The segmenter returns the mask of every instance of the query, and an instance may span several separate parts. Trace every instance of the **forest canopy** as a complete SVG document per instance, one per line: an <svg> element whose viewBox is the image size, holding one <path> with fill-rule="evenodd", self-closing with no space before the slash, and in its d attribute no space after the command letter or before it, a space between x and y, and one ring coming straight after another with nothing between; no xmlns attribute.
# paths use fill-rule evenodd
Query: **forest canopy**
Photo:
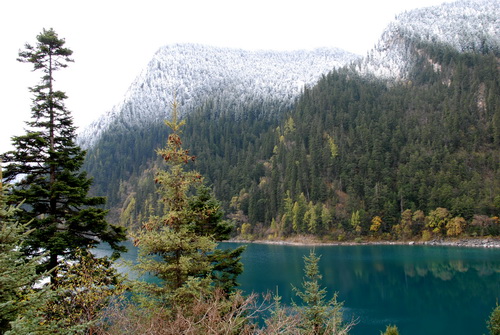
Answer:
<svg viewBox="0 0 500 335"><path fill-rule="evenodd" d="M459 52L447 46L416 41L411 44L416 63L407 81L391 82L362 76L347 68L332 71L311 88L306 88L292 109L279 114L262 113L261 109L271 109L280 103L271 101L240 103L238 108L248 109L232 114L217 114L218 101L224 101L224 96L214 96L199 109L187 115L186 144L198 158L195 167L213 186L216 197L222 201L227 215L246 233L255 238L284 237L299 234L311 234L338 239L368 235L377 235L389 238L430 237L497 234L500 199L499 157L500 135L500 110L498 58L494 53ZM136 128L134 138L129 136L130 130L108 132L98 145L89 151L86 167L96 182L96 191L107 194L114 218L131 228L149 213L152 185L147 180L156 161L146 148L165 138L161 125L153 125L147 130ZM443 208L448 214L439 228L428 225L432 212ZM411 213L411 229L401 222ZM453 224L446 226L451 219L455 219Z"/></svg>

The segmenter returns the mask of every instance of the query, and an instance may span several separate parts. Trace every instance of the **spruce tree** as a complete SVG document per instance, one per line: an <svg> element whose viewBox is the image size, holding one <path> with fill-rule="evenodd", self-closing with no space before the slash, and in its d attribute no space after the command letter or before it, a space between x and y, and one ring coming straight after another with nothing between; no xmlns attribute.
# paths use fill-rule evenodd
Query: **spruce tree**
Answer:
<svg viewBox="0 0 500 335"><path fill-rule="evenodd" d="M2 173L0 168L0 334L2 334L10 328L9 323L16 319L17 315L23 312L28 305L35 305L41 303L44 294L44 290L35 291L31 290L36 281L41 279L41 275L36 273L36 267L40 259L36 258L27 259L19 249L30 232L27 229L26 224L22 224L13 220L15 212L19 210L19 206L7 205L6 200L6 193L1 179Z"/></svg>
<svg viewBox="0 0 500 335"><path fill-rule="evenodd" d="M224 213L222 209L222 204L215 197L208 186L203 184L196 189L196 194L189 199L189 207L196 217L196 223L193 228L196 234L200 236L210 236L217 241L221 241L228 240L234 227L231 223L224 219ZM243 271L243 265L240 260L243 252L246 248L244 245L234 249L215 249L208 257L213 267L211 274L215 285L227 293L233 291L238 285L237 278Z"/></svg>
<svg viewBox="0 0 500 335"><path fill-rule="evenodd" d="M241 272L239 257L242 251L237 249L233 252L216 252L216 238L223 239L227 238L229 226L221 221L222 217L220 206L203 187L203 178L198 172L186 170L187 164L195 160L182 146L181 134L185 121L178 121L177 103L173 102L172 121L165 122L170 129L166 147L156 150L167 165L167 170L161 170L156 174L155 181L161 201L162 215L152 216L143 224L143 228L134 238L139 248L139 253L137 269L142 273L150 273L163 281L160 285L142 283L142 291L148 298L148 302L155 301L163 305L179 304L184 305L194 297L208 292L219 283L226 291L235 281L235 276ZM217 280L212 280L212 275L219 276ZM198 195L194 195L196 188L198 188Z"/></svg>
<svg viewBox="0 0 500 335"><path fill-rule="evenodd" d="M41 252L48 252L47 261L44 265L46 269L55 269L62 259L71 257L77 248L87 248L102 241L109 243L113 249L123 251L117 243L126 239L124 229L108 224L105 219L106 211L100 208L106 201L103 197L88 197L91 180L81 169L86 154L75 142L76 135L72 117L65 105L66 94L54 88L54 75L56 71L65 68L71 61L72 50L64 47L65 40L59 38L53 29L45 30L37 36L37 45L26 44L24 51L20 51L18 61L25 63L32 63L34 71L42 71L41 82L30 89L34 96L32 107L32 118L27 123L26 135L12 137L12 143L15 149L3 154L3 160L7 164L4 179L15 184L10 199L15 202L25 201L18 218L23 222L32 219L30 226L33 230L24 249L28 254L37 255ZM56 271L51 271L52 278L56 277Z"/></svg>
<svg viewBox="0 0 500 335"><path fill-rule="evenodd" d="M302 290L292 287L298 297L303 301L303 306L299 306L295 304L300 318L301 327L309 334L319 335L320 334L348 334L349 330L355 325L355 321L344 322L343 317L343 303L337 301L337 293L334 293L332 300L326 300L327 290L321 287L320 283L322 276L319 270L319 264L320 257L316 256L315 252L311 250L309 256L304 256L304 268L305 278L302 284Z"/></svg>

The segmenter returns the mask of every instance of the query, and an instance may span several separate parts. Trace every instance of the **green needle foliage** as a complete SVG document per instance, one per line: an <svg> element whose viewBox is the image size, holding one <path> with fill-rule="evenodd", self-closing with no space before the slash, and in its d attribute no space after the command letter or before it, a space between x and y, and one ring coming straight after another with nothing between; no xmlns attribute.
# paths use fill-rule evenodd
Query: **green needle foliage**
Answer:
<svg viewBox="0 0 500 335"><path fill-rule="evenodd" d="M19 206L7 205L6 200L6 192L1 180L2 174L0 169L0 335L11 328L9 323L16 319L17 315L21 313L29 306L35 305L41 302L46 290L42 290L34 291L30 289L42 276L36 273L36 267L40 259L36 258L27 259L20 250L26 238L32 232L27 230L27 225L18 223L12 219L17 211L19 210Z"/></svg>
<svg viewBox="0 0 500 335"><path fill-rule="evenodd" d="M102 323L106 321L107 308L114 303L119 302L125 289L120 276L107 258L97 258L88 251L78 249L75 253L75 262L61 264L59 274L52 290L44 298L43 303L29 306L12 325L11 333L16 335L29 334L59 334L63 335L84 334L96 334Z"/></svg>
<svg viewBox="0 0 500 335"><path fill-rule="evenodd" d="M157 151L169 168L159 171L155 178L163 210L162 215L153 215L143 224L143 228L134 238L139 247L138 272L152 274L162 280L162 284L141 284L143 293L147 296L149 301L156 301L163 305L169 305L173 303L184 305L195 297L209 293L214 286L219 286L228 291L235 285L235 277L243 270L239 258L243 249L221 252L216 250L216 239L227 239L231 227L221 219L223 214L220 210L220 205L203 186L203 178L197 171L186 171L185 166L196 158L182 148L181 129L185 122L177 119L177 103L173 102L173 119L165 123L171 130L166 147ZM197 195L193 195L197 187L199 191ZM212 273L218 280L213 280Z"/></svg>
<svg viewBox="0 0 500 335"><path fill-rule="evenodd" d="M126 239L124 229L107 223L105 219L106 211L100 208L105 202L104 197L89 197L88 193L92 181L81 169L86 152L75 144L75 129L72 118L64 103L66 96L64 92L56 90L54 86L54 75L56 71L65 68L71 61L72 50L64 47L65 40L59 38L55 30L45 30L37 36L37 45L25 44L25 50L20 52L18 60L24 63L32 63L34 71L42 71L41 83L29 89L33 92L32 119L26 123L28 127L25 135L12 137L12 142L15 149L2 155L6 164L5 179L14 183L10 201L17 203L25 201L17 215L21 222L32 220L28 226L35 230L28 236L27 243L23 246L26 253L35 256L43 252L49 253L43 268L55 269L62 259L71 258L77 248L87 248L102 241L109 243L113 249L124 251L117 243ZM51 274L54 279L57 274L57 270L52 270Z"/></svg>
<svg viewBox="0 0 500 335"><path fill-rule="evenodd" d="M189 198L189 207L196 217L196 223L193 227L196 234L200 236L210 236L217 241L221 241L228 240L234 227L230 222L224 219L224 213L222 209L222 204L216 199L207 186L202 184L198 187L194 196ZM211 274L215 285L227 293L232 292L238 285L237 278L243 271L243 265L241 262L241 255L246 248L245 246L241 246L234 249L215 249L208 257L213 267Z"/></svg>
<svg viewBox="0 0 500 335"><path fill-rule="evenodd" d="M346 324L343 319L343 303L337 301L337 292L330 301L326 300L327 292L325 288L321 288L320 282L322 278L318 265L320 258L311 250L309 256L304 256L304 265L305 278L302 284L302 290L293 287L296 294L303 302L302 306L295 305L301 319L300 323L306 334L348 334L349 331L355 324L354 320Z"/></svg>
<svg viewBox="0 0 500 335"><path fill-rule="evenodd" d="M500 305L497 304L496 308L493 310L488 321L487 320L487 324L490 334L491 335L500 335Z"/></svg>

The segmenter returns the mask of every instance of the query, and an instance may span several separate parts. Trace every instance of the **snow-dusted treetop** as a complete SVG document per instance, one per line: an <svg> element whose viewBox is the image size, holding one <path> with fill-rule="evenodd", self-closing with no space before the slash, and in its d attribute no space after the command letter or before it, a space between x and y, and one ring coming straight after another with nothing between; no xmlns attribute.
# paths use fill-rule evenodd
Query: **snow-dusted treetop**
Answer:
<svg viewBox="0 0 500 335"><path fill-rule="evenodd" d="M181 106L181 111L188 112L212 98L224 97L225 104L219 101L217 106L220 113L238 113L238 106L259 101L279 101L283 104L291 104L305 86L314 84L323 75L335 68L354 63L353 67L362 73L390 79L403 79L411 67L414 54L407 44L415 39L448 44L460 51L485 50L485 48L500 50L500 0L460 0L456 2L404 12L388 25L374 49L363 59L357 56L338 49L320 49L309 51L280 52L276 51L249 51L189 44L171 45L160 48L148 65L130 86L122 101L85 129L79 137L80 144L85 148L90 146L112 125L128 128L168 118L172 99L175 95ZM277 113L263 110L262 114Z"/></svg>
<svg viewBox="0 0 500 335"><path fill-rule="evenodd" d="M247 51L239 49L220 48L194 44L179 44L165 46L159 49L147 66L130 86L122 101L84 130L79 136L80 144L84 147L90 147L111 124L120 123L124 126L141 125L169 118L170 106L174 95L181 106L181 112L191 110L209 99L223 95L227 101L244 103L250 101L263 100L274 100L291 103L305 86L314 84L323 75L334 69L348 64L359 56L337 49L326 48L307 51ZM263 115L270 111L262 111Z"/></svg>
<svg viewBox="0 0 500 335"><path fill-rule="evenodd" d="M460 0L455 2L408 11L398 15L394 21L390 23L383 33L377 45L359 65L360 72L373 74L378 77L399 79L404 78L408 69L411 65L409 50L406 43L410 40L418 39L426 41L447 44L459 51L469 51L500 50L500 0Z"/></svg>

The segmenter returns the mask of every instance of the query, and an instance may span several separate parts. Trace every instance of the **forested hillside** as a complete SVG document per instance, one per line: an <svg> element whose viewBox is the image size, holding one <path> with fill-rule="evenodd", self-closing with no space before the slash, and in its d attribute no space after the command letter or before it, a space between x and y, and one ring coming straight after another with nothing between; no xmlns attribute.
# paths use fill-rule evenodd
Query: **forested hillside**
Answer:
<svg viewBox="0 0 500 335"><path fill-rule="evenodd" d="M498 233L498 219L486 220L499 214L500 174L500 108L498 58L491 54L460 53L452 49L423 43L414 47L420 55L420 62L414 69L411 80L388 86L386 82L366 79L349 71L335 71L320 81L316 87L306 91L293 111L273 131L273 151L267 160L258 160L269 152L269 136L263 136L261 144L257 146L262 154L254 157L262 173L249 184L243 185L237 199L233 199L232 206L247 216L252 232L260 236L312 233L317 234L332 234L336 236L383 233L401 229L402 213L411 217L418 210L420 217L409 221L405 235L411 236L426 229L439 235L454 235L444 226L453 218L462 218L460 230L473 233L487 225L490 233ZM423 219L438 208L445 209L442 220L436 227L428 226L430 218Z"/></svg>
<svg viewBox="0 0 500 335"><path fill-rule="evenodd" d="M297 234L320 234L339 238L369 234L396 233L403 213L410 218L405 236L420 234L428 222L424 218L432 213L444 216L435 234L447 234L446 223L454 218L463 218L460 231L474 233L498 233L498 222L491 218L499 214L500 174L500 79L498 57L491 53L461 53L449 47L421 42L412 46L421 59L410 76L410 80L389 85L386 81L365 78L347 69L335 71L326 76L314 87L305 91L297 104L279 120L253 115L251 105L243 114L245 118L216 115L217 101L211 101L187 118L186 145L197 158L196 169L207 177L218 198L223 201L227 213L247 235L255 237L286 236ZM117 214L127 226L136 227L146 214L155 196L152 180L154 165L151 160L145 171L133 169L133 162L147 154L154 159L154 152L141 151L138 147L134 155L108 160L109 164L126 159L130 164L123 164L124 173L131 177L127 182L113 183L116 194L127 194L127 199ZM168 135L162 125L142 132L141 137L153 144ZM134 147L125 135L118 143L114 142L112 155L120 156L121 148ZM105 173L113 171L110 166L97 169ZM371 229L375 216L381 221ZM437 208L446 209L445 214L436 212Z"/></svg>
<svg viewBox="0 0 500 335"><path fill-rule="evenodd" d="M273 134L268 131L278 125L280 118L258 115L262 109L281 108L281 102L262 102L258 105L250 104L242 105L242 117L231 114L218 115L218 104L223 97L205 102L203 106L188 116L185 132L185 147L197 156L195 169L210 173L206 176L209 184L216 184L216 194L225 193L224 199L233 194L238 194L242 184L249 184L252 179L258 179L262 172L259 164L255 164L256 156L261 160L266 159L272 151ZM156 151L167 140L168 132L164 122L157 122L145 127L136 126L122 129L119 125L104 133L98 144L87 152L86 168L95 179L94 190L95 194L104 194L108 197L109 219L114 222L118 221L130 228L139 227L143 218L151 215L150 205L157 202L153 180L158 163ZM261 136L270 137L266 142L271 146L266 155L259 148L262 144ZM234 183L228 177L229 173L238 182ZM244 167L243 171L238 170Z"/></svg>
<svg viewBox="0 0 500 335"><path fill-rule="evenodd" d="M227 217L235 223L239 236L246 238L274 238L310 234L333 239L358 238L364 236L379 238L431 238L449 236L498 234L500 210L500 44L495 36L499 26L490 14L499 10L496 1L462 1L436 8L418 10L403 14L390 26L377 46L364 60L325 74L315 86L305 86L297 100L291 94L268 94L281 86L274 81L261 91L254 71L220 72L252 75L235 86L234 76L216 82L230 84L221 87L201 80L201 87L216 87L196 97L181 103L187 123L184 133L184 146L197 156L195 167L205 178L223 204ZM155 148L163 146L168 135L165 125L157 117L141 122L131 122L139 102L161 101L159 96L146 97L139 87L161 88L163 63L153 60L150 67L153 79L146 75L143 85L134 85L139 100L125 104L121 114L115 116L88 152L86 168L95 179L95 193L108 196L109 218L134 230L152 212L151 205L157 201L153 179L157 163ZM189 89L184 83L179 92L186 95ZM214 72L209 71L204 78L213 80ZM439 28L429 30L429 19ZM452 21L462 28L453 29Z"/></svg>
<svg viewBox="0 0 500 335"><path fill-rule="evenodd" d="M84 167L94 178L94 193L108 197L107 205L111 210L109 217L112 221L118 221L120 216L128 216L126 208L131 200L135 204L135 193L143 200L140 192L154 193L154 188L150 185L151 173L147 174L156 156L155 150L165 144L167 136L164 121L169 118L170 105L174 98L179 102L179 114L184 117L197 115L200 120L217 118L233 120L231 134L248 138L253 138L267 129L267 124L275 122L291 109L304 87L314 85L322 75L359 57L339 49L323 49L284 52L270 51L250 51L186 44L161 47L146 68L131 85L123 100L84 130L79 137L79 142L88 152ZM237 143L231 150L240 151ZM217 127L214 123L208 127ZM143 207L142 201L137 206ZM242 145L249 144L245 140ZM138 183L145 187L137 187Z"/></svg>
<svg viewBox="0 0 500 335"><path fill-rule="evenodd" d="M367 79L347 70L334 71L319 82L314 88L306 90L294 109L277 124L254 120L239 124L228 118L209 119L205 114L187 119L190 129L188 145L198 157L198 169L209 176L218 197L226 202L228 213L249 231L261 237L307 233L322 234L370 233L373 217L380 217L382 226L376 232L392 232L392 226L399 224L404 210L423 211L424 217L438 208L447 208L449 219L461 216L468 224L493 225L484 217L499 215L500 173L500 108L498 59L494 54L460 53L451 48L418 42L414 46L421 59L411 75L411 80L392 85L380 80ZM245 130L240 137L241 126Z"/></svg>

